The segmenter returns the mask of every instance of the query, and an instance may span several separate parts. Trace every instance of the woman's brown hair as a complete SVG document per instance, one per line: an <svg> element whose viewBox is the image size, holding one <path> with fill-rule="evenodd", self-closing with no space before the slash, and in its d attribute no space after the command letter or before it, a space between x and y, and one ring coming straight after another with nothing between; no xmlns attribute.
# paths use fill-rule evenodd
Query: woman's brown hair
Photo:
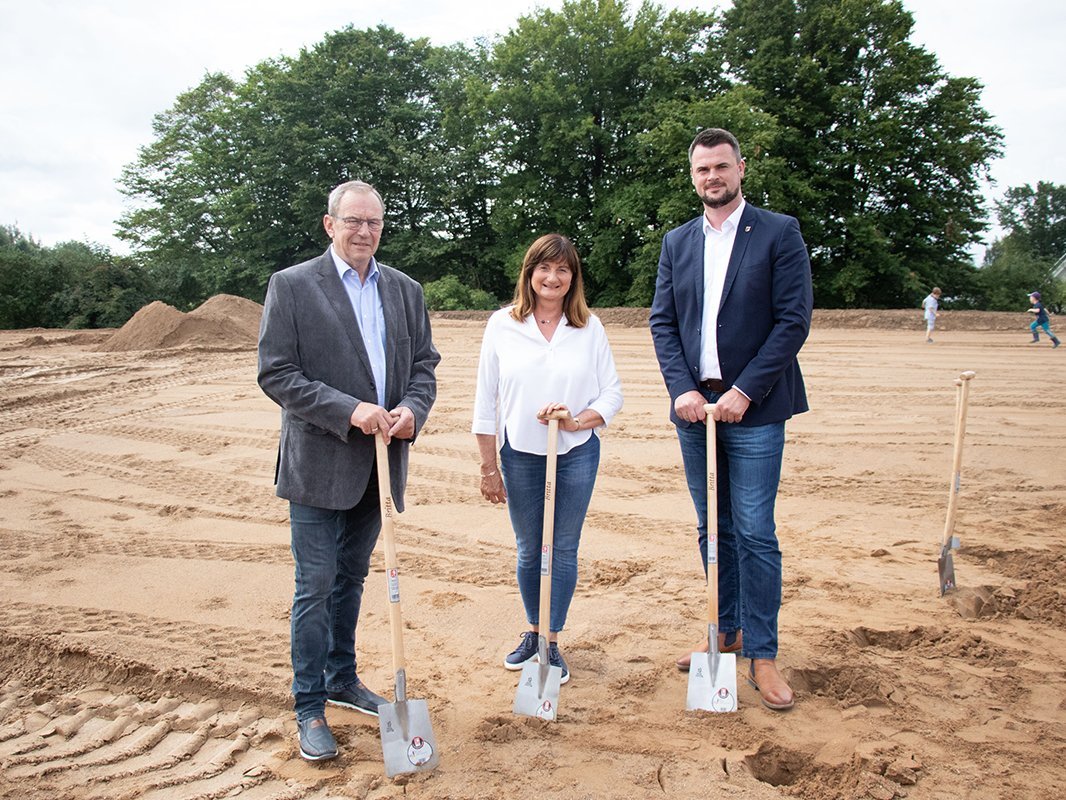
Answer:
<svg viewBox="0 0 1066 800"><path fill-rule="evenodd" d="M572 276L571 284L562 304L564 314L572 327L580 328L586 325L591 314L585 298L580 259L572 242L561 234L551 233L539 237L529 248L525 254L516 287L511 315L515 320L521 322L534 311L536 298L532 288L532 275L537 266L543 263L564 263L570 268Z"/></svg>

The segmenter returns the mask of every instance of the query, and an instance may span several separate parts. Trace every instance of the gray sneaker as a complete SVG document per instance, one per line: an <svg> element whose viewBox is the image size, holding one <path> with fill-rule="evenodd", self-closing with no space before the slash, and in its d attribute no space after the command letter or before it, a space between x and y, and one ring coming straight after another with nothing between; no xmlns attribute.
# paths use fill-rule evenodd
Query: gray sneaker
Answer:
<svg viewBox="0 0 1066 800"><path fill-rule="evenodd" d="M330 759L338 756L338 748L334 737L324 717L313 717L306 720L297 722L298 726L300 755L305 759L311 761Z"/></svg>
<svg viewBox="0 0 1066 800"><path fill-rule="evenodd" d="M505 657L503 664L506 669L514 671L521 670L526 662L537 659L539 634L530 630L522 634L522 638L517 648Z"/></svg>

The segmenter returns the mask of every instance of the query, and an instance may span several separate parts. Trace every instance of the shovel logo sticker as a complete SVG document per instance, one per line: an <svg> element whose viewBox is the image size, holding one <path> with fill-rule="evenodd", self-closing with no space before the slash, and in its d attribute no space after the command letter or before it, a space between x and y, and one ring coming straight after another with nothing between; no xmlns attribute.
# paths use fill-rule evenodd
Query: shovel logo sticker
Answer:
<svg viewBox="0 0 1066 800"><path fill-rule="evenodd" d="M433 755L433 747L428 741L419 736L414 736L407 749L407 758L413 766L418 767L423 765L429 762Z"/></svg>
<svg viewBox="0 0 1066 800"><path fill-rule="evenodd" d="M387 582L389 599L390 603L399 603L400 599L399 587L398 568L392 568L388 570Z"/></svg>
<svg viewBox="0 0 1066 800"><path fill-rule="evenodd" d="M717 712L732 711L736 709L736 700L728 688L723 686L719 688L712 698L711 703L712 709Z"/></svg>
<svg viewBox="0 0 1066 800"><path fill-rule="evenodd" d="M702 667L698 667L696 670L695 674L696 678L702 679L704 677Z"/></svg>
<svg viewBox="0 0 1066 800"><path fill-rule="evenodd" d="M554 707L549 699L545 699L542 704L538 707L536 715L539 719L553 720L555 717Z"/></svg>
<svg viewBox="0 0 1066 800"><path fill-rule="evenodd" d="M550 574L551 561L550 548L547 544L542 545L541 562L541 575L546 576Z"/></svg>

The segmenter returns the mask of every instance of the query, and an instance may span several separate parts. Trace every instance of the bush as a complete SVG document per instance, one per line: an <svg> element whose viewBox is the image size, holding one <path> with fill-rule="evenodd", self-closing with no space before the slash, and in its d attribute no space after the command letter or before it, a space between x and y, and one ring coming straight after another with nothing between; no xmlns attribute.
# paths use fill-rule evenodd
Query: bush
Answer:
<svg viewBox="0 0 1066 800"><path fill-rule="evenodd" d="M456 275L448 275L424 285L424 292L427 307L433 311L471 310L492 310L500 307L497 299L484 290L474 288L464 283Z"/></svg>

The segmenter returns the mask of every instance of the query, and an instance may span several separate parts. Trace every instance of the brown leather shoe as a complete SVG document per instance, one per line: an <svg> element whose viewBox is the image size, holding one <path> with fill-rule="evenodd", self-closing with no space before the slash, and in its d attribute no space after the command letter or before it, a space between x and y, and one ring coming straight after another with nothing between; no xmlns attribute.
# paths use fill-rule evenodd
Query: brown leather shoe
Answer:
<svg viewBox="0 0 1066 800"><path fill-rule="evenodd" d="M718 633L719 653L736 653L742 649L743 638L742 631L727 633ZM690 670L691 652L708 652L709 646L706 636L701 643L693 650L678 658L675 663L679 670L685 672Z"/></svg>
<svg viewBox="0 0 1066 800"><path fill-rule="evenodd" d="M781 711L791 709L795 704L795 695L777 668L775 660L771 659L753 659L750 664L748 682L759 693L763 705L772 710ZM758 671L758 680L755 679Z"/></svg>

